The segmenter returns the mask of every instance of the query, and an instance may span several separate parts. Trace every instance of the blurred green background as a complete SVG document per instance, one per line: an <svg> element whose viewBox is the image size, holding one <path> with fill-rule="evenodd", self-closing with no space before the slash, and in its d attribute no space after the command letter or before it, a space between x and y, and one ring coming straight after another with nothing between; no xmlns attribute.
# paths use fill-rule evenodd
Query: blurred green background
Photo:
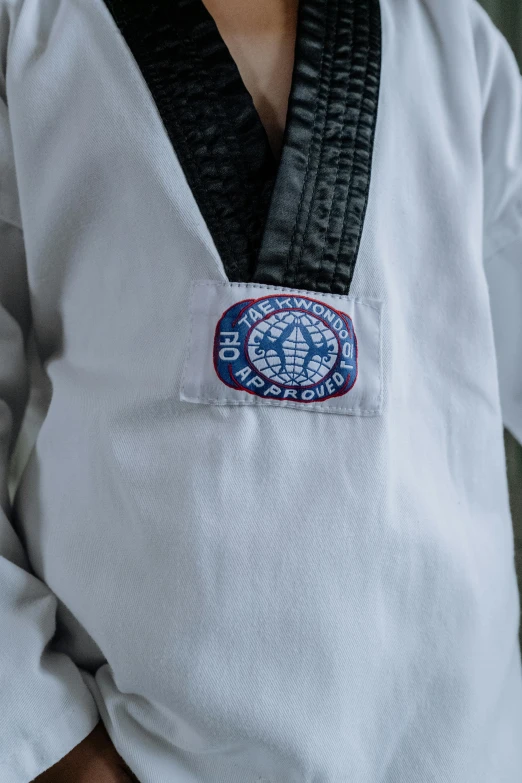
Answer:
<svg viewBox="0 0 522 783"><path fill-rule="evenodd" d="M515 546L517 569L520 589L522 593L522 448L507 431L505 437L511 505L515 532ZM495 23L502 31L510 43L522 69L522 0L481 0L483 6L489 13ZM521 627L520 638L522 643L522 627Z"/></svg>
<svg viewBox="0 0 522 783"><path fill-rule="evenodd" d="M482 5L489 13L495 23L502 31L509 41L521 64L522 64L522 3L518 0L481 0Z"/></svg>

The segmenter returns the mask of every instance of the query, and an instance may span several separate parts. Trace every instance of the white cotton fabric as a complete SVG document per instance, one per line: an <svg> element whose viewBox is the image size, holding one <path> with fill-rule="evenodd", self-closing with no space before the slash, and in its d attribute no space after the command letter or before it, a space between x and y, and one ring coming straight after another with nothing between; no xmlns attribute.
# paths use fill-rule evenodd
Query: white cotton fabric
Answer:
<svg viewBox="0 0 522 783"><path fill-rule="evenodd" d="M381 301L383 409L377 416L329 415L280 406L196 404L180 399L181 374L189 336L188 302L194 280L226 281L224 269L138 67L101 0L0 0L0 194L0 540L0 781L26 783L71 750L102 718L118 751L142 783L515 783L522 779L522 677L518 639L519 610L501 423L522 439L522 83L513 55L484 12L472 0L382 0L383 44L382 76L369 204L350 296ZM47 401L40 429L12 503L8 499L7 474L31 385L23 342L33 335L42 371L37 399Z"/></svg>

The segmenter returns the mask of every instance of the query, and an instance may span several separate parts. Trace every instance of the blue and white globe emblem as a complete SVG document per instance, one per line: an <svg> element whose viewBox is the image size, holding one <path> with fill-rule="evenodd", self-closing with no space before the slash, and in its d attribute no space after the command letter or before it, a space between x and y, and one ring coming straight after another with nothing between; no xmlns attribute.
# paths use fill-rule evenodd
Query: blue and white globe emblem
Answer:
<svg viewBox="0 0 522 783"><path fill-rule="evenodd" d="M216 327L214 343L214 364L218 377L228 386L260 397L308 403L317 402L345 394L353 387L357 377L357 341L350 316L318 300L305 296L288 296L280 295L237 302L223 313Z"/></svg>
<svg viewBox="0 0 522 783"><path fill-rule="evenodd" d="M280 312L256 324L249 333L247 345L247 354L253 367L264 377L283 386L304 387L311 386L323 380L330 372L338 357L339 345L335 334L322 320L308 313L293 309Z"/></svg>

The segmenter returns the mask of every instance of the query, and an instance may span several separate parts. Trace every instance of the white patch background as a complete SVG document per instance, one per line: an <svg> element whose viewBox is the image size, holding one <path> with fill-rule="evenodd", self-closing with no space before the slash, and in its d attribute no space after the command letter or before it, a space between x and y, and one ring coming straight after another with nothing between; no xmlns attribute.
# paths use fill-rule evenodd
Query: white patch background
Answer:
<svg viewBox="0 0 522 783"><path fill-rule="evenodd" d="M248 283L241 283L202 280L193 282L189 304L190 332L179 398L188 402L219 405L267 405L297 408L308 411L342 413L354 415L377 415L382 412L383 390L381 351L382 336L381 329L382 302L374 299L366 299ZM357 339L358 357L358 374L354 387L344 395L323 401L304 403L286 399L266 398L233 389L223 383L216 373L213 362L213 345L216 326L224 311L239 301L283 294L300 296L305 295L347 314L351 318Z"/></svg>

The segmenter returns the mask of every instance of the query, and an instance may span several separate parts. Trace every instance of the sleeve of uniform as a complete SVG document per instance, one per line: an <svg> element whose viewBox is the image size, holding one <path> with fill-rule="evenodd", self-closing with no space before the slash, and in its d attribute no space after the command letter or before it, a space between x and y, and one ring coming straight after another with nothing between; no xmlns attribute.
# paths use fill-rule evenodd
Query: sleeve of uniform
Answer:
<svg viewBox="0 0 522 783"><path fill-rule="evenodd" d="M483 9L474 0L472 8L474 40L482 95L482 140L484 183L484 265L489 288L497 357L501 400L504 423L518 441L522 443L522 79L516 59L508 43Z"/></svg>
<svg viewBox="0 0 522 783"><path fill-rule="evenodd" d="M33 574L25 552L10 519L8 484L8 466L26 409L30 383L25 351L31 323L29 292L8 114L5 96L5 75L0 64L0 782L5 783L26 783L63 757L93 729L100 717L95 702L78 669L69 657L51 651L48 644L54 635L57 599L44 583ZM6 3L0 0L0 62L4 64L9 29L9 15Z"/></svg>

